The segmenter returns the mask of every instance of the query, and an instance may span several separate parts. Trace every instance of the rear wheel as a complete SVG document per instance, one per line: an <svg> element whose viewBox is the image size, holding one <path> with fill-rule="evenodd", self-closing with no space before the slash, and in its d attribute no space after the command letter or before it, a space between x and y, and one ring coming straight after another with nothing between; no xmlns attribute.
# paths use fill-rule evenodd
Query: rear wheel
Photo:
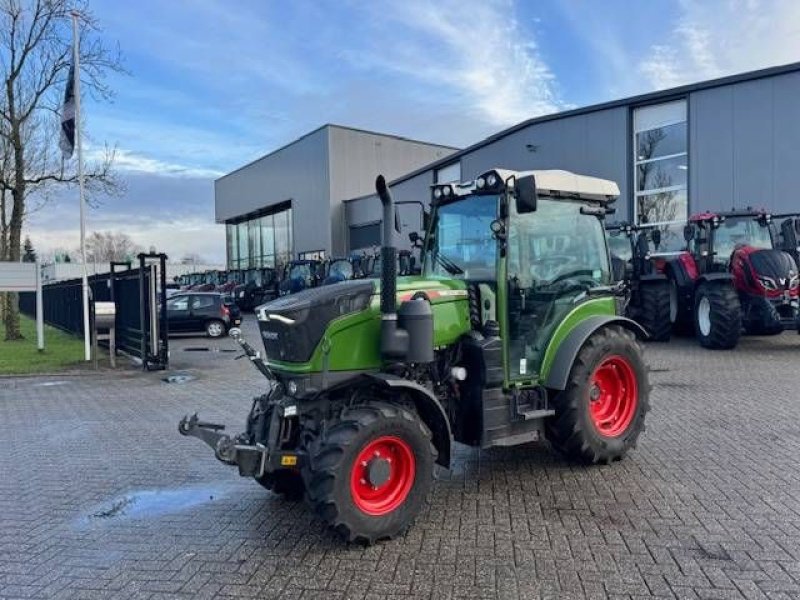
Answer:
<svg viewBox="0 0 800 600"><path fill-rule="evenodd" d="M741 335L742 324L741 305L737 294L730 281L708 281L701 283L695 294L694 316L696 337L702 346L711 349L730 349L736 346Z"/></svg>
<svg viewBox="0 0 800 600"><path fill-rule="evenodd" d="M643 282L640 287L641 307L639 322L649 334L649 340L661 342L669 341L673 322L672 312L673 301L671 295L671 284L665 280L663 281ZM677 305L677 296L674 303Z"/></svg>
<svg viewBox="0 0 800 600"><path fill-rule="evenodd" d="M309 500L316 512L348 541L370 544L380 539L392 538L405 531L419 512L431 488L436 451L431 442L431 433L414 411L397 405L381 402L371 402L343 412L341 416L328 422L319 437L312 441L307 449L309 460L303 472Z"/></svg>
<svg viewBox="0 0 800 600"><path fill-rule="evenodd" d="M218 320L212 320L207 322L205 326L205 330L207 335L212 338L219 338L225 334L225 326L223 322Z"/></svg>
<svg viewBox="0 0 800 600"><path fill-rule="evenodd" d="M636 443L639 436L645 429L645 416L649 408L650 385L641 347L630 330L610 325L597 331L584 343L572 367L566 388L555 397L554 404L556 414L546 423L546 437L556 449L570 459L586 463L609 463L622 458Z"/></svg>

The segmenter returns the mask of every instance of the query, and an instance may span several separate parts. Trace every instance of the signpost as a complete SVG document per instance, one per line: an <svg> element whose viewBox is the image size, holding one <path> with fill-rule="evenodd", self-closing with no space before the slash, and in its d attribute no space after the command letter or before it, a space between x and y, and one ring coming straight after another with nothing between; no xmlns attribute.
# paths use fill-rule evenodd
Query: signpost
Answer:
<svg viewBox="0 0 800 600"><path fill-rule="evenodd" d="M39 351L44 351L44 328L41 271L39 262L0 262L0 292L36 292L36 313L37 347Z"/></svg>

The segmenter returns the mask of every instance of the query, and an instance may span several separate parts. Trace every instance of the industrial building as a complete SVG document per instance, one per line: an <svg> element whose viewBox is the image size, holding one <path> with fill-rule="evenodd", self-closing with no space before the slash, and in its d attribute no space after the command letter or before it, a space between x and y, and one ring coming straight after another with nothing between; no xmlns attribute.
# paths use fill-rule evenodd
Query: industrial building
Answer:
<svg viewBox="0 0 800 600"><path fill-rule="evenodd" d="M471 180L492 167L521 170L540 169L563 169L617 181L621 191L615 219L650 223L682 219L693 213L751 207L777 212L800 211L800 62L695 84L531 119L512 127L423 168L411 172L390 182L396 201L429 201L431 184L457 180ZM380 203L374 195L346 201L346 219L351 231L380 221ZM404 222L409 230L414 224Z"/></svg>
<svg viewBox="0 0 800 600"><path fill-rule="evenodd" d="M452 154L455 148L341 126L328 124L273 152L215 181L215 213L217 222L226 224L227 264L230 269L280 266L292 257L318 257L345 256L350 245L362 243L357 239L351 240L344 216L343 201L369 193L373 190L376 172L392 179ZM356 228L354 236L363 233Z"/></svg>
<svg viewBox="0 0 800 600"><path fill-rule="evenodd" d="M800 183L800 62L708 81L530 119L461 150L335 126L324 126L282 149L216 181L216 221L228 223L228 265L245 266L242 257L258 255L252 240L251 217L274 219L275 250L287 255L319 250L339 255L380 245L381 206L372 189L376 173L385 174L400 205L404 233L421 227L421 207L429 202L431 184L472 179L489 169L563 169L617 181L621 191L615 219L656 222L682 219L695 212L754 207L782 213L800 209L797 193ZM269 262L262 242L263 263Z"/></svg>

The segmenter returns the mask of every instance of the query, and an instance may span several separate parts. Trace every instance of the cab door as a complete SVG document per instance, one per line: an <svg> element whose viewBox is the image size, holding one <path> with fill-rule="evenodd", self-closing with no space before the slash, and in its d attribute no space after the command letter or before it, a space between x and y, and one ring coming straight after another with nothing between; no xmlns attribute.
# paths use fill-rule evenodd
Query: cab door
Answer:
<svg viewBox="0 0 800 600"><path fill-rule="evenodd" d="M595 214L588 214L581 210L584 204L561 198L540 198L536 212L517 214L512 204L510 209L507 257L507 298L506 305L507 333L505 337L508 379L512 382L536 381L539 377L550 345L562 327L570 328L572 322L581 319L583 312L613 312L613 298L595 298L590 292L593 288L611 285L609 257L603 224Z"/></svg>

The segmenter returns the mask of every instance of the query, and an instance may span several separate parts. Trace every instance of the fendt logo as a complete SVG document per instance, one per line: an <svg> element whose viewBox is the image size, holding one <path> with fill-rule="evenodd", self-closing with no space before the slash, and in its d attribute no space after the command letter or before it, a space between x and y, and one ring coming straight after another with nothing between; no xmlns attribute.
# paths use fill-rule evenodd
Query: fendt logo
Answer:
<svg viewBox="0 0 800 600"><path fill-rule="evenodd" d="M267 331L262 331L262 338L266 340L273 341L279 340L278 339L279 335L277 332Z"/></svg>

